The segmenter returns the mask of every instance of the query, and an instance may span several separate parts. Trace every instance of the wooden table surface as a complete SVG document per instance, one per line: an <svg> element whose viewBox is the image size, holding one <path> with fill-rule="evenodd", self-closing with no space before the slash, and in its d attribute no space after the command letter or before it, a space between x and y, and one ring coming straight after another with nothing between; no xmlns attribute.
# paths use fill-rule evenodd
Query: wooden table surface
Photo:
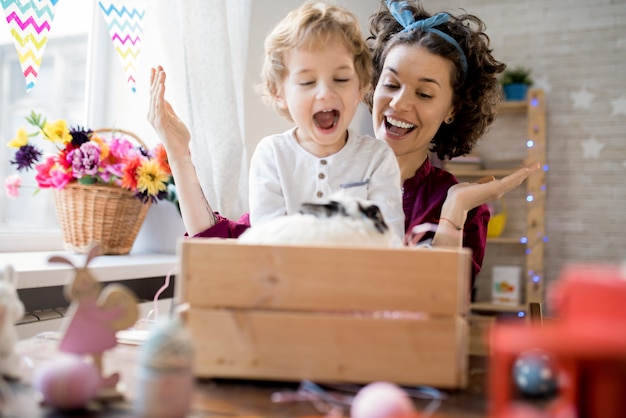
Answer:
<svg viewBox="0 0 626 418"><path fill-rule="evenodd" d="M310 401L283 402L277 403L272 401L272 393L298 390L298 382L254 381L213 379L215 380L196 380L189 417L283 417L287 418L306 417L323 417L324 413L316 408ZM121 376L120 387L125 399L101 404L95 404L87 409L76 413L64 413L46 408L36 408L40 417L60 417L64 416L87 417L133 417L132 399L136 391L135 373L139 346L121 344L105 353L104 366L106 373L120 372ZM484 362L480 359L472 359L470 371L470 384L468 390L458 391L443 391L446 397L436 412L436 417L445 418L477 418L486 416L486 403L484 393ZM52 360L57 352L58 336L54 333L44 333L18 343L16 350L23 356L23 377L21 382L12 383L13 391L23 403L32 405L37 403L37 395L30 385L34 370L43 362ZM13 405L8 405L10 398L0 396L0 406L3 412L10 411L5 416L25 416ZM354 395L354 388L348 385L324 385L324 389L348 395ZM420 411L428 406L429 400L415 399L416 408ZM340 415L334 417L349 417L349 410L346 406Z"/></svg>

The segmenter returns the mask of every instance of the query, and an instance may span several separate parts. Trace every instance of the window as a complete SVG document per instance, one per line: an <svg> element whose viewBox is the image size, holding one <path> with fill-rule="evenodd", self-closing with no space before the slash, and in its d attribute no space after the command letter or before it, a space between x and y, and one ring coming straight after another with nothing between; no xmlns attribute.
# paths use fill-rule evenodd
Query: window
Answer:
<svg viewBox="0 0 626 418"><path fill-rule="evenodd" d="M14 137L16 130L27 125L25 118L32 109L42 113L51 120L63 118L71 125L84 124L87 99L87 67L90 39L89 31L95 10L93 2L81 0L65 0L58 3L36 82L34 87L28 92L10 31L5 20L0 21L0 141L0 184L2 188L0 195L0 252L27 249L42 249L60 240L51 190L42 190L33 195L37 188L33 172L20 173L23 182L19 199L9 199L4 190L4 179L17 171L9 162L16 151L5 146L6 142ZM33 234L42 235L35 240L31 239Z"/></svg>

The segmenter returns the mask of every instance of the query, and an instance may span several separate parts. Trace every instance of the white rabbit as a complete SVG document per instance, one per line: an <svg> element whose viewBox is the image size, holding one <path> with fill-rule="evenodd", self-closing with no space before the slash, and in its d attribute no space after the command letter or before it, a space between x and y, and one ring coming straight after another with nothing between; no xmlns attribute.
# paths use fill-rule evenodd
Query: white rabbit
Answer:
<svg viewBox="0 0 626 418"><path fill-rule="evenodd" d="M16 273L11 265L6 265L0 281L0 375L10 379L19 379L20 375L19 368L20 361L14 347L18 340L17 331L14 324L25 314L25 308L17 293L16 287L17 277Z"/></svg>
<svg viewBox="0 0 626 418"><path fill-rule="evenodd" d="M250 228L239 237L239 242L251 244L306 245L324 245L374 247L397 247L402 245L401 239L388 228L378 207L372 202L345 195L335 195L324 203L303 203L300 213L276 218Z"/></svg>

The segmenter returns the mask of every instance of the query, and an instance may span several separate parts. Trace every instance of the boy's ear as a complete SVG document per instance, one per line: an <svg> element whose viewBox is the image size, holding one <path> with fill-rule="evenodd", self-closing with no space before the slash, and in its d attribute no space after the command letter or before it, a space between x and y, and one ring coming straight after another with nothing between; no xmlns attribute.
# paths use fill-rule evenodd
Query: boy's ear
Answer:
<svg viewBox="0 0 626 418"><path fill-rule="evenodd" d="M282 95L278 94L274 96L276 97L275 98L276 102L279 108L285 110L287 109L287 105L285 100Z"/></svg>

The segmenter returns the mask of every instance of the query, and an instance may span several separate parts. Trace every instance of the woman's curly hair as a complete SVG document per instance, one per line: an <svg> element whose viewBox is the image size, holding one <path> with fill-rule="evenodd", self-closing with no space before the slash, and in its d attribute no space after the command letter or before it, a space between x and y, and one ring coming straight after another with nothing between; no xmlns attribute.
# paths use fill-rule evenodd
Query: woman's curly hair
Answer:
<svg viewBox="0 0 626 418"><path fill-rule="evenodd" d="M485 23L477 17L466 13L455 16L450 14L449 22L439 25L437 29L449 35L456 40L466 55L467 63L467 73L463 72L460 56L455 46L436 34L419 29L400 33L404 29L394 18L382 0L380 9L370 19L370 36L366 39L373 57L373 87L377 85L383 68L384 62L390 50L398 45L414 45L426 48L429 52L450 60L455 65L451 79L453 90L454 121L450 124L442 123L431 142L430 151L435 152L440 159L452 158L469 153L494 119L501 96L501 92L497 77L507 66L503 63L498 61L493 57L489 38L485 32ZM410 10L416 21L431 17L420 3L405 1L405 10ZM373 92L369 92L365 100L371 111L373 103Z"/></svg>

